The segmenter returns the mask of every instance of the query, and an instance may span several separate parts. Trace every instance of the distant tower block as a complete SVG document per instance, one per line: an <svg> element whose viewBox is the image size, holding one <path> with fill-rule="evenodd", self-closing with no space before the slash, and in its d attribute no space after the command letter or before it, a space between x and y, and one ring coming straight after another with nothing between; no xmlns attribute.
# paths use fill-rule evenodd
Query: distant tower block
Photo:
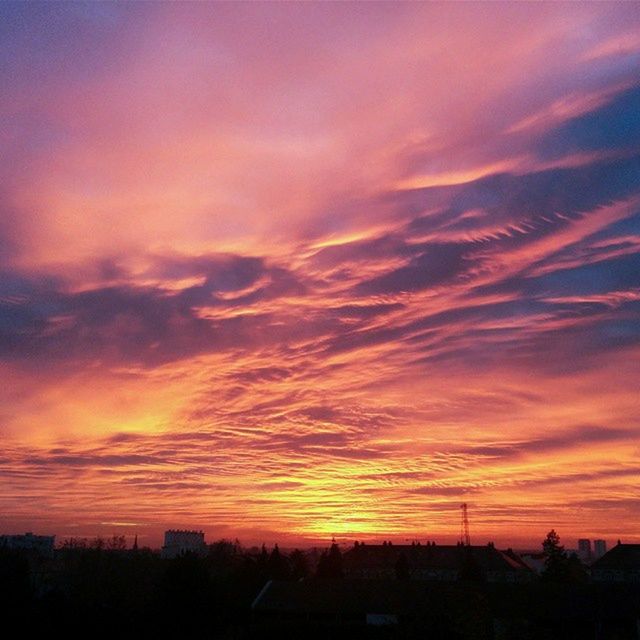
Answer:
<svg viewBox="0 0 640 640"><path fill-rule="evenodd" d="M585 561L589 561L591 558L591 543L590 539L578 539L578 555L581 560Z"/></svg>
<svg viewBox="0 0 640 640"><path fill-rule="evenodd" d="M204 532L200 531L182 530L169 530L165 532L164 543L161 552L162 558L175 558L190 553L197 555L205 555L207 548L204 539Z"/></svg>
<svg viewBox="0 0 640 640"><path fill-rule="evenodd" d="M606 553L607 549L607 545L605 540L601 539L594 539L594 555L595 559L599 559L601 557Z"/></svg>
<svg viewBox="0 0 640 640"><path fill-rule="evenodd" d="M467 503L463 503L461 506L461 534L460 538L461 544L466 546L470 546L470 542L469 525L467 507Z"/></svg>

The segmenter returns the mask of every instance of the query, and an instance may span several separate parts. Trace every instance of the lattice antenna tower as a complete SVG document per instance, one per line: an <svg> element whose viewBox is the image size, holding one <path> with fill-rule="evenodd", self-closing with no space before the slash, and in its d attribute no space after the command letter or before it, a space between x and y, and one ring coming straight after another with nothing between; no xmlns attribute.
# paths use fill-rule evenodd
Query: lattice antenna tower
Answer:
<svg viewBox="0 0 640 640"><path fill-rule="evenodd" d="M461 506L461 533L460 538L461 544L466 546L470 546L469 522L468 518L467 503L463 503Z"/></svg>

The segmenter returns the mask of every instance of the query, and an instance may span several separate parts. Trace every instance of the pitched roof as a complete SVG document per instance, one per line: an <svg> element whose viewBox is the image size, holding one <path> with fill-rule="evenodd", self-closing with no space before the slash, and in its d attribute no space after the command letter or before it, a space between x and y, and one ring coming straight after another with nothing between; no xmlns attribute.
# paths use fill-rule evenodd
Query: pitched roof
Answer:
<svg viewBox="0 0 640 640"><path fill-rule="evenodd" d="M640 544L618 544L591 565L591 570L640 570Z"/></svg>
<svg viewBox="0 0 640 640"><path fill-rule="evenodd" d="M457 571L469 557L484 571L530 571L529 567L512 551L503 552L490 545L482 546L436 545L359 545L344 553L345 567L349 570L354 570L370 568L393 570L400 556L404 554L411 569Z"/></svg>
<svg viewBox="0 0 640 640"><path fill-rule="evenodd" d="M351 579L339 580L308 579L295 582L270 580L265 586L252 604L253 610L259 612L304 613L316 614L321 613L362 614L366 613L397 614L413 610L426 602L428 592L421 583L386 580L355 580Z"/></svg>

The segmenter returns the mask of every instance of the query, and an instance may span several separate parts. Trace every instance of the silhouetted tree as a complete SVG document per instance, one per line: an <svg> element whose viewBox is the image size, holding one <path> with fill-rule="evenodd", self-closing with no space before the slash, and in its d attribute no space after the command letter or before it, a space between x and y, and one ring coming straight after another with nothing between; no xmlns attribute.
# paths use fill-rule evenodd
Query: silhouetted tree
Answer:
<svg viewBox="0 0 640 640"><path fill-rule="evenodd" d="M208 545L209 556L216 566L225 566L229 564L234 556L238 553L239 543L230 541L225 539L221 539Z"/></svg>
<svg viewBox="0 0 640 640"><path fill-rule="evenodd" d="M335 576L336 577L343 577L343 560L341 552L337 544L334 542L331 546L328 555L331 569Z"/></svg>
<svg viewBox="0 0 640 640"><path fill-rule="evenodd" d="M85 549L87 546L87 540L84 538L78 538L72 537L64 540L62 544L62 548L66 550L77 549Z"/></svg>
<svg viewBox="0 0 640 640"><path fill-rule="evenodd" d="M277 543L271 553L267 562L267 574L270 579L283 580L287 579L289 575L288 565L286 560L280 552Z"/></svg>
<svg viewBox="0 0 640 640"><path fill-rule="evenodd" d="M92 540L89 544L90 549L100 550L104 549L105 545L105 541L104 540L101 536L98 536Z"/></svg>
<svg viewBox="0 0 640 640"><path fill-rule="evenodd" d="M547 535L542 544L543 550L546 554L545 567L541 575L543 579L552 582L566 582L569 578L569 565L567 553L564 548L560 543L559 535L552 529Z"/></svg>
<svg viewBox="0 0 640 640"><path fill-rule="evenodd" d="M586 568L575 553L571 553L568 558L567 565L567 577L569 582L576 584L583 584L589 582L589 575Z"/></svg>
<svg viewBox="0 0 640 640"><path fill-rule="evenodd" d="M265 545L263 542L258 560L259 565L261 565L266 566L268 559L268 553Z"/></svg>
<svg viewBox="0 0 640 640"><path fill-rule="evenodd" d="M125 536L122 535L118 536L114 534L113 536L106 541L106 548L109 550L115 551L113 550L121 551L126 549L126 541Z"/></svg>
<svg viewBox="0 0 640 640"><path fill-rule="evenodd" d="M306 555L301 550L296 549L290 554L289 558L291 566L291 576L293 580L298 580L305 578L309 575L309 568Z"/></svg>
<svg viewBox="0 0 640 640"><path fill-rule="evenodd" d="M329 552L324 551L319 560L316 575L320 578L343 578L343 570L342 555L337 544L334 542L331 546Z"/></svg>
<svg viewBox="0 0 640 640"><path fill-rule="evenodd" d="M329 568L328 559L328 555L326 551L323 551L318 561L316 569L316 576L319 578L327 578L331 577Z"/></svg>

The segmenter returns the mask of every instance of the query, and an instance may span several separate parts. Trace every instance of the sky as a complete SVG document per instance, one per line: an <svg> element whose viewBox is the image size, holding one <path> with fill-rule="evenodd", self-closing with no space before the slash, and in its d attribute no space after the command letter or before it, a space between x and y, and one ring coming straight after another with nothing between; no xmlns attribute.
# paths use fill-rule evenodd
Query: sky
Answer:
<svg viewBox="0 0 640 640"><path fill-rule="evenodd" d="M460 504L468 503L471 541L537 546L552 527L570 547L579 536L640 543L640 28L640 5L633 3L3 3L0 15L0 533L31 531L66 537L122 534L156 547L166 528L203 528L209 540L238 537L242 542L302 544L337 540L457 540L460 533Z"/></svg>

